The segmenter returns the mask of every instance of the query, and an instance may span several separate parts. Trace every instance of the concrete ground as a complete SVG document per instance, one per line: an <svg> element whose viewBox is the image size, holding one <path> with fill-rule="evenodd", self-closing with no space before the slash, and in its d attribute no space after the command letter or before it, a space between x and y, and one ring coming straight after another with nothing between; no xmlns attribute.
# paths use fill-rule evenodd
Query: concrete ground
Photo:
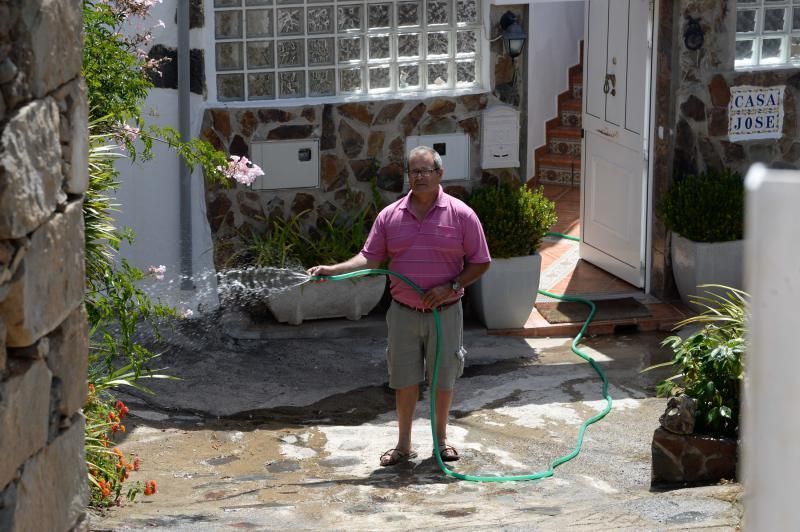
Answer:
<svg viewBox="0 0 800 532"><path fill-rule="evenodd" d="M556 530L737 530L741 520L741 485L731 484L662 492L650 492L650 442L666 400L653 397L655 383L669 373L655 371L642 374L641 369L670 357L659 345L663 332L589 338L584 345L608 376L614 408L606 418L588 428L579 457L555 469L555 476L544 480L502 483L472 483L446 477L432 458L427 392L419 403L412 433L419 458L396 467L379 467L379 454L395 445L397 428L392 393L386 386L384 325L379 315L358 321L332 320L307 323L299 327L254 325L231 314L183 325L170 336L161 364L182 381L152 381L156 396L132 395L124 397L130 408L126 435L118 447L141 457L143 466L134 479L157 481L159 493L91 517L92 530L260 530L283 529L366 530L445 529ZM452 467L458 472L488 475L529 473L546 470L550 461L573 450L580 423L604 408L599 380L590 366L570 352L570 338L526 338L491 336L477 326L468 326L465 341L468 352L466 370L456 389L448 439L463 455Z"/></svg>

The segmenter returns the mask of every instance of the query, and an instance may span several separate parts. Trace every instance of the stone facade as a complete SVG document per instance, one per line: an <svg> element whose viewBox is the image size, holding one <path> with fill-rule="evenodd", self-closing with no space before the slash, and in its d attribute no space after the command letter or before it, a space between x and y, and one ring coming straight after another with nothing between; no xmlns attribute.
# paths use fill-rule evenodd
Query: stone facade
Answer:
<svg viewBox="0 0 800 532"><path fill-rule="evenodd" d="M728 168L745 174L750 165L757 162L780 168L800 168L800 142L796 108L800 98L800 68L780 68L752 71L734 71L736 4L733 0L682 0L674 2L660 1L657 86L656 107L656 127L673 134L661 137L656 134L654 197L656 204L668 188L674 176L714 169ZM770 86L786 85L784 108L785 112L782 139L729 142L727 133L730 87L740 85ZM671 273L668 233L656 216L653 229L653 288L657 296L672 297L676 295ZM690 51L684 45L683 35L687 22L687 16L700 19L704 34L704 44L698 51Z"/></svg>
<svg viewBox="0 0 800 532"><path fill-rule="evenodd" d="M82 306L84 285L84 247L82 199L88 185L87 162L88 133L85 88L79 76L81 65L81 2L77 0L27 0L23 2L0 2L0 451L0 530L59 530L84 529L88 490L83 452L83 419L80 410L86 398L87 333L86 316Z"/></svg>
<svg viewBox="0 0 800 532"><path fill-rule="evenodd" d="M480 115L492 96L479 94L450 98L434 98L423 100L391 100L376 102L329 104L288 108L207 109L204 116L201 137L219 149L233 155L248 155L251 141L319 139L320 185L317 189L286 190L252 190L241 185L231 188L209 186L207 190L208 217L215 240L216 264L219 269L235 246L222 245L245 230L265 230L269 219L276 216L285 217L311 209L310 224L319 215L330 215L334 212L361 203L370 196L373 182L386 201L394 201L404 190L405 136L461 132L468 133L472 140L470 156L472 175L480 176ZM465 182L457 182L456 186L448 187L451 192L463 197L466 191Z"/></svg>

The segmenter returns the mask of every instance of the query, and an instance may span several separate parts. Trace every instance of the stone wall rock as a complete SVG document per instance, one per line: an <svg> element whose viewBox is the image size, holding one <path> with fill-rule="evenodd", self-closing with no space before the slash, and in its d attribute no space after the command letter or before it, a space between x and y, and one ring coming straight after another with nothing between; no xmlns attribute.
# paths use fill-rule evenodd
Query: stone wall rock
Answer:
<svg viewBox="0 0 800 532"><path fill-rule="evenodd" d="M55 329L82 301L84 285L84 261L82 252L84 243L81 202L75 201L68 204L63 213L54 213L44 225L34 232L30 239L31 246L9 287L9 293L0 304L0 315L5 317L7 329L7 345L11 347L24 347L32 344L40 337Z"/></svg>
<svg viewBox="0 0 800 532"><path fill-rule="evenodd" d="M59 141L59 115L57 105L51 97L44 100L31 102L13 115L0 135L0 182L5 183L0 189L0 239L20 238L31 232L50 216L57 204L66 200L62 188L61 147Z"/></svg>
<svg viewBox="0 0 800 532"><path fill-rule="evenodd" d="M681 487L716 483L723 479L735 481L738 456L737 440L694 434L675 434L659 427L654 433L651 449L652 457L651 487L660 488Z"/></svg>
<svg viewBox="0 0 800 532"><path fill-rule="evenodd" d="M64 158L63 171L65 193L76 195L85 193L88 187L89 181L87 158L88 154L88 109L86 101L86 93L87 89L84 81L80 79L65 85L53 94L61 114L60 123L60 141Z"/></svg>
<svg viewBox="0 0 800 532"><path fill-rule="evenodd" d="M0 530L6 531L10 531L14 530L14 511L16 503L16 484L11 482L4 490L0 490Z"/></svg>
<svg viewBox="0 0 800 532"><path fill-rule="evenodd" d="M48 335L49 351L47 355L47 364L52 373L54 381L58 380L60 384L60 400L56 407L61 416L70 417L83 407L86 401L87 393L88 347L88 327L86 309L82 305L70 313L57 329Z"/></svg>
<svg viewBox="0 0 800 532"><path fill-rule="evenodd" d="M49 413L49 393L51 382L51 373L44 360L16 360L12 358L7 361L9 377L0 383L0 445L3 457L0 461L0 490L13 480L20 465L44 446L47 440Z"/></svg>
<svg viewBox="0 0 800 532"><path fill-rule="evenodd" d="M84 455L84 423L82 415L76 415L70 427L59 434L57 438L25 464L21 477L17 485L16 505L14 511L14 525L19 530L44 531L69 530L83 518L88 498L87 470Z"/></svg>
<svg viewBox="0 0 800 532"><path fill-rule="evenodd" d="M82 197L88 186L88 115L85 86L79 75L82 63L82 3L78 0L0 0L0 451L0 530L57 530L86 529L87 477L83 448L83 422L79 410L86 395L87 329L81 304L84 290L84 247Z"/></svg>
<svg viewBox="0 0 800 532"><path fill-rule="evenodd" d="M7 353L5 344L6 330L5 323L0 316L0 380L3 380L6 370L6 365Z"/></svg>
<svg viewBox="0 0 800 532"><path fill-rule="evenodd" d="M82 13L77 0L27 0L23 5L22 18L30 29L32 55L35 59L30 66L29 75L34 97L40 98L79 76L82 64Z"/></svg>

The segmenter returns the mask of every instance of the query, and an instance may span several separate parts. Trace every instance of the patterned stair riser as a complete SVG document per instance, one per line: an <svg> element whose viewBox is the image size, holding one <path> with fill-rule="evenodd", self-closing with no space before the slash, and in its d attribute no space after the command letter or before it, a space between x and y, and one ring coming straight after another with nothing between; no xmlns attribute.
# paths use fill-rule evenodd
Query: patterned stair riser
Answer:
<svg viewBox="0 0 800 532"><path fill-rule="evenodd" d="M561 125L564 127L571 127L582 128L582 119L581 112L577 111L567 110L560 110Z"/></svg>
<svg viewBox="0 0 800 532"><path fill-rule="evenodd" d="M581 140L574 138L564 138L554 137L549 139L548 144L548 149L550 153L564 155L569 155L580 158L581 152Z"/></svg>
<svg viewBox="0 0 800 532"><path fill-rule="evenodd" d="M578 100L582 99L582 84L576 84L574 85L573 85L571 90L573 99L578 99Z"/></svg>
<svg viewBox="0 0 800 532"><path fill-rule="evenodd" d="M580 173L578 168L574 170L570 167L543 165L538 169L539 183L542 184L556 184L577 186L580 182Z"/></svg>

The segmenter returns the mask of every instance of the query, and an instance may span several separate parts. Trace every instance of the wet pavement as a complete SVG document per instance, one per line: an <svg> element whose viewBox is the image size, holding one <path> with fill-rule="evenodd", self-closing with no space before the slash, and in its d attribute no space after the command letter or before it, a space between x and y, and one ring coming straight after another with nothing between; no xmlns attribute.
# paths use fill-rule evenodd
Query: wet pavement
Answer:
<svg viewBox="0 0 800 532"><path fill-rule="evenodd" d="M654 396L655 383L669 373L655 371L642 374L641 369L670 357L659 345L663 332L589 338L584 345L608 376L614 407L609 416L588 428L580 456L556 469L553 479L505 483L473 483L446 478L433 459L426 392L418 404L412 433L418 458L395 467L378 467L379 454L395 445L397 428L392 392L386 387L384 330L380 320L310 322L298 328L233 326L229 315L218 322L196 320L172 333L162 363L181 381L154 381L155 396L131 395L124 397L130 408L128 431L118 447L141 457L143 466L136 479L157 481L159 493L91 517L92 530L254 530L291 529L359 530L454 529L545 530L737 530L741 519L741 485L731 484L662 492L649 491L651 437L666 402ZM466 330L467 368L456 389L448 438L463 457L452 465L457 472L487 475L522 474L545 470L553 459L572 451L581 421L604 409L600 382L591 367L569 351L570 338L524 338L491 336L474 325Z"/></svg>

